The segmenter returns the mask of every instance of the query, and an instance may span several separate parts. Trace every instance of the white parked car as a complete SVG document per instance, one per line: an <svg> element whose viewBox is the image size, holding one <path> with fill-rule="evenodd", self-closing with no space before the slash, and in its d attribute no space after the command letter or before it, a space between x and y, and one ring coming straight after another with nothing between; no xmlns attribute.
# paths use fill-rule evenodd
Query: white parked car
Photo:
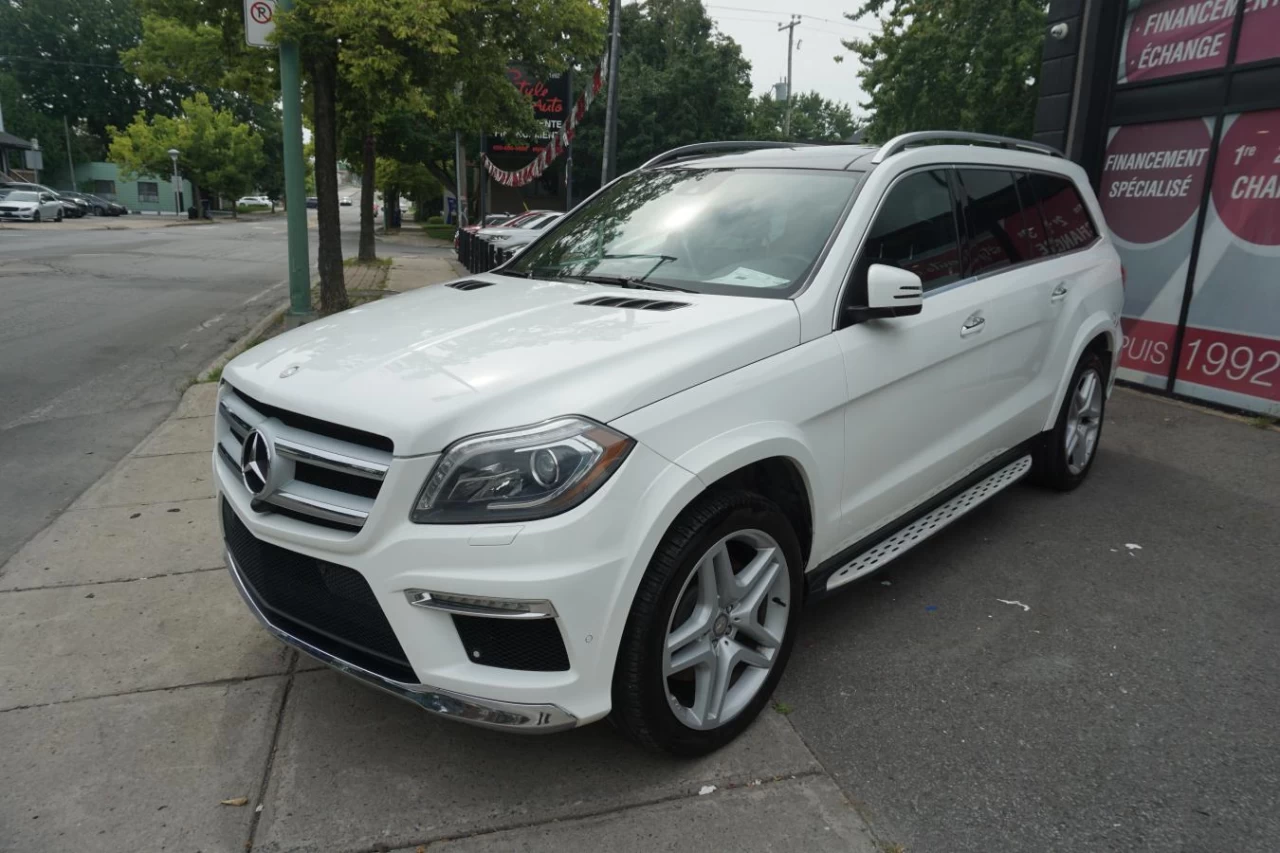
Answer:
<svg viewBox="0 0 1280 853"><path fill-rule="evenodd" d="M353 201L352 197L348 195L349 196L342 196L340 199L340 206L353 206Z"/></svg>
<svg viewBox="0 0 1280 853"><path fill-rule="evenodd" d="M803 603L864 577L1027 475L1061 491L1080 485L1094 461L1121 342L1122 268L1083 170L1043 146L997 137L941 132L901 136L880 147L708 143L671 151L600 190L497 271L383 300L280 336L234 359L222 373L213 464L231 573L250 608L274 635L338 669L450 718L502 729L548 733L609 717L640 744L682 755L705 754L737 736L765 705L793 649Z"/></svg>
<svg viewBox="0 0 1280 853"><path fill-rule="evenodd" d="M40 222L45 221L62 221L64 217L64 206L56 194L49 192L14 189L0 189L0 219Z"/></svg>
<svg viewBox="0 0 1280 853"><path fill-rule="evenodd" d="M265 206L269 207L273 204L267 196L247 196L240 198L237 202L237 206Z"/></svg>

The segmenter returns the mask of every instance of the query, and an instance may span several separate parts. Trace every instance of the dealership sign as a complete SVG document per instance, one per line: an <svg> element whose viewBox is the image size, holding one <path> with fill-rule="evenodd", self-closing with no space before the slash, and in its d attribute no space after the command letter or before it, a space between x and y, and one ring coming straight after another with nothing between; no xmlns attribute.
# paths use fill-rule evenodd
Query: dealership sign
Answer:
<svg viewBox="0 0 1280 853"><path fill-rule="evenodd" d="M529 101L533 109L534 117L545 126L545 132L534 139L509 139L499 136L490 136L487 141L486 154L516 153L520 154L541 153L550 139L560 133L568 116L570 94L568 76L559 74L538 78L517 66L509 66L507 70L508 79Z"/></svg>

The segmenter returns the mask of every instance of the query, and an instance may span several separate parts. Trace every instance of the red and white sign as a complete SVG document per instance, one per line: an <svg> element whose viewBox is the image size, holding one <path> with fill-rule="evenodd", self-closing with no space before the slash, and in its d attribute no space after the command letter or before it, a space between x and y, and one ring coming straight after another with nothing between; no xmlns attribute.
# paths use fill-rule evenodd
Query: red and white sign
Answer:
<svg viewBox="0 0 1280 853"><path fill-rule="evenodd" d="M1118 81L1123 84L1226 66L1237 0L1159 0L1144 5L1129 14L1126 24L1124 49L1121 54Z"/></svg>
<svg viewBox="0 0 1280 853"><path fill-rule="evenodd" d="M1280 0L1248 0L1235 60L1236 65L1280 57Z"/></svg>
<svg viewBox="0 0 1280 853"><path fill-rule="evenodd" d="M1211 140L1205 121L1198 119L1121 127L1108 144L1100 191L1100 199L1110 227L1117 236L1130 243L1153 243L1170 236L1194 216L1201 201Z"/></svg>
<svg viewBox="0 0 1280 853"><path fill-rule="evenodd" d="M1219 218L1236 237L1249 243L1262 246L1280 246L1280 110L1241 114L1225 132L1221 141L1213 183L1213 203ZM1275 36L1280 41L1280 29ZM1280 270L1276 279L1280 283Z"/></svg>
<svg viewBox="0 0 1280 853"><path fill-rule="evenodd" d="M268 38L275 28L275 22L276 0L244 0L244 11L246 42L252 46L273 47Z"/></svg>
<svg viewBox="0 0 1280 853"><path fill-rule="evenodd" d="M1280 402L1280 340L1231 332L1188 327L1183 342L1177 376L1178 380L1273 402Z"/></svg>

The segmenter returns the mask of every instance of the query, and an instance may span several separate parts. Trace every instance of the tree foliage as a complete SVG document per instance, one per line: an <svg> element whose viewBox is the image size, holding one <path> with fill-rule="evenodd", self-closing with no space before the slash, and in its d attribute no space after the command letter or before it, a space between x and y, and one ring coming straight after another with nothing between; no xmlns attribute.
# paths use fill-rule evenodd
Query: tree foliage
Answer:
<svg viewBox="0 0 1280 853"><path fill-rule="evenodd" d="M843 42L863 64L862 87L870 95L866 105L872 113L867 129L869 138L882 141L902 132L927 129L966 130L1027 137L1032 133L1047 4L1030 0L871 0L845 17L856 19L871 12L881 16L883 32L861 40Z"/></svg>
<svg viewBox="0 0 1280 853"><path fill-rule="evenodd" d="M647 0L622 6L622 45L619 79L617 173L634 168L658 152L684 144L709 140L742 138L747 135L751 101L750 66L737 43L717 31L700 0ZM577 196L599 187L605 110L602 98L595 104L580 127L574 146L574 180Z"/></svg>
<svg viewBox="0 0 1280 853"><path fill-rule="evenodd" d="M182 113L179 117L155 116L148 119L145 113L139 113L129 125L122 130L110 126L111 143L108 155L127 179L142 175L167 175L171 167L170 148L179 150L179 171L196 186L210 188L222 195L235 197L252 188L254 177L262 162L262 139L229 111L214 108L205 94L198 93L191 98L181 100Z"/></svg>
<svg viewBox="0 0 1280 853"><path fill-rule="evenodd" d="M861 126L861 122L855 119L848 104L823 98L816 91L796 95L792 103L791 130L789 137L783 133L787 103L774 99L771 94L763 95L753 101L748 135L753 139L768 140L794 139L799 141L830 142L847 141Z"/></svg>

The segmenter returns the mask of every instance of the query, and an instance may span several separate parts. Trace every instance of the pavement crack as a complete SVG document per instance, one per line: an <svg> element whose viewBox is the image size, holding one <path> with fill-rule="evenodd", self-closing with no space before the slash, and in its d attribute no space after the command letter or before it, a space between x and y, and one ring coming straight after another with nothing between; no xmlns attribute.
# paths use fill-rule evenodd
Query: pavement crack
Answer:
<svg viewBox="0 0 1280 853"><path fill-rule="evenodd" d="M40 702L0 708L0 714L24 710L49 707L95 700L202 687L238 684L268 678L276 678L287 675L292 681L292 673L287 670L283 672L275 672L244 676L238 676L204 681L153 687L75 697L47 702Z"/></svg>
<svg viewBox="0 0 1280 853"><path fill-rule="evenodd" d="M247 852L253 849L257 830L265 804L265 800L278 749L279 741L288 702L297 671L300 654L293 648L288 650L292 656L270 742L258 792L254 799L255 805L252 815L244 848Z"/></svg>
<svg viewBox="0 0 1280 853"><path fill-rule="evenodd" d="M0 594L58 589L68 589L126 583L182 576L190 574L226 570L224 563L219 565L171 572L160 573L132 578L107 579L91 581L79 581L0 589Z"/></svg>

